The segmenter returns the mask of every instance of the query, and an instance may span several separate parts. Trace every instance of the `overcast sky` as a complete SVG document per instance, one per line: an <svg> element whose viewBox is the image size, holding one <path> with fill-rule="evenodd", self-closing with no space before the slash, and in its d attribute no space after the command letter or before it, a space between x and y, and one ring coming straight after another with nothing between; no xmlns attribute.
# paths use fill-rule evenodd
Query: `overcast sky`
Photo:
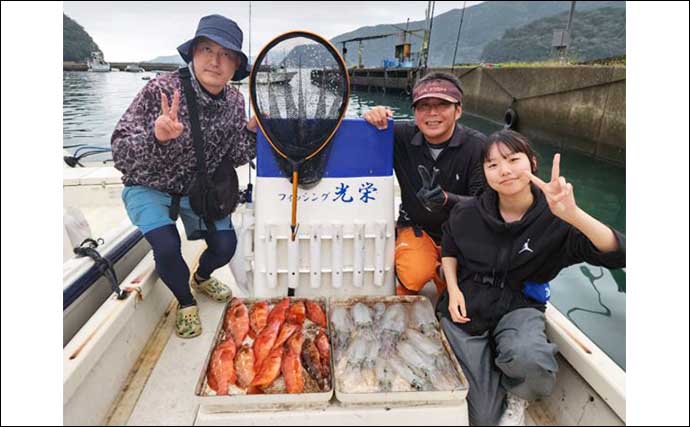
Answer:
<svg viewBox="0 0 690 427"><path fill-rule="evenodd" d="M209 14L218 13L235 20L245 33L243 50L248 53L249 1L206 2L89 2L65 1L63 12L79 23L88 32L104 53L106 61L117 62L150 60L156 57L176 54L176 47L193 36L200 18ZM424 19L428 1L392 2L264 2L252 1L251 6L251 45L253 55L274 37L286 31L300 29L313 31L329 39L343 33L365 26L398 23ZM436 1L435 16L456 8L462 8L463 2ZM467 1L467 6L475 5L482 1Z"/></svg>

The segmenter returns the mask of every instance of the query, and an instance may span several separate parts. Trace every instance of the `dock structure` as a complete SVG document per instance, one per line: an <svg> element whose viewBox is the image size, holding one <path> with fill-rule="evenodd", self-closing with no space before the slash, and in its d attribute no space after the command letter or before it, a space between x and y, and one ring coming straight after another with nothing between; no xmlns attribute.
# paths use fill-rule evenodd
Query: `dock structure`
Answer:
<svg viewBox="0 0 690 427"><path fill-rule="evenodd" d="M363 68L359 69L352 69L350 73L351 83L352 89L357 89L387 93L401 93L410 94L415 81L425 74L424 70L419 68L398 68L394 69L378 68Z"/></svg>
<svg viewBox="0 0 690 427"><path fill-rule="evenodd" d="M110 62L111 68L116 68L122 71L124 71L128 65L138 65L146 71L176 71L182 64L168 63L158 63L136 62ZM63 61L63 71L88 71L88 65L85 63L81 63L69 61Z"/></svg>
<svg viewBox="0 0 690 427"><path fill-rule="evenodd" d="M416 68L400 68L396 69L374 68L353 68L349 70L350 81L350 85L353 90L365 90L369 92L396 93L410 94L413 85L416 79L424 74L423 70ZM314 84L319 84L324 81L328 82L332 80L331 74L332 70L313 70L311 74L311 79Z"/></svg>

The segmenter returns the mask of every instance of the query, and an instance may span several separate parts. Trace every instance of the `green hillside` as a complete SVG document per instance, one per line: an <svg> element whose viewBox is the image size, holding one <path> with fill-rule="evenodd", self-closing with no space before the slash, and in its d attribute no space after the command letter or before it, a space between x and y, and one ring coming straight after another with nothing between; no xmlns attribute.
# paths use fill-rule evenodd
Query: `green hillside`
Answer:
<svg viewBox="0 0 690 427"><path fill-rule="evenodd" d="M571 1L488 1L466 9L463 24L457 56L456 63L476 63L481 61L484 50L488 43L501 39L507 30L521 27L538 20L568 12ZM451 65L461 14L461 9L454 9L434 17L430 47L429 66ZM395 45L401 42L400 37L393 36L363 42L363 65L380 67L384 58L393 58ZM392 33L399 33L400 29L388 24L365 27L336 36L331 40L338 49L342 49L341 41L353 38ZM625 1L578 1L576 5L576 15L592 10L606 7L619 9L624 15ZM347 44L348 51L346 58L348 65L356 65L357 59L358 42ZM408 36L406 40L412 43L412 51L417 52L420 48L422 31ZM411 21L408 28L411 30L424 28L424 21ZM403 22L394 24L405 29L406 23ZM605 47L602 54L606 54L607 50L618 50ZM599 31L607 31L604 24ZM550 44L552 32L548 34Z"/></svg>
<svg viewBox="0 0 690 427"><path fill-rule="evenodd" d="M568 52L568 60L587 61L602 58L625 55L626 49L626 22L624 9L607 7L593 10L575 13L572 25L571 47ZM551 46L554 30L564 30L569 16L567 12L552 17L544 18L518 28L507 30L501 39L493 41L487 44L481 56L481 62L542 61L554 58L556 54Z"/></svg>
<svg viewBox="0 0 690 427"><path fill-rule="evenodd" d="M85 62L90 56L92 52L101 50L86 31L75 21L63 14L63 61Z"/></svg>

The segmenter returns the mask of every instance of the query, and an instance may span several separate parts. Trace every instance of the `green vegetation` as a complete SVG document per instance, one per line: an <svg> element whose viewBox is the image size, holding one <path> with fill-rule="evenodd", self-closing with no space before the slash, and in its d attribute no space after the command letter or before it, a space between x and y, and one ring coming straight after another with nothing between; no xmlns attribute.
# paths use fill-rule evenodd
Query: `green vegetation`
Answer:
<svg viewBox="0 0 690 427"><path fill-rule="evenodd" d="M559 28L564 30L571 1L488 1L466 9L455 63L501 62L506 61L526 61L534 59L520 57L497 60L487 60L482 56L487 44L499 40L506 32L549 17L562 16L565 12L566 20L559 18ZM461 9L454 9L434 17L429 56L429 65L436 66L452 64L461 13ZM401 42L400 37L395 35L384 38L371 40L363 42L362 63L368 67L381 67L384 59L394 58L395 45ZM584 44L591 42L592 47L585 50L599 58L625 54L625 34L623 17L622 38L622 49L610 49L613 40L606 40L605 35L610 34L607 21L600 22L590 21L587 25L594 25L587 33L597 36ZM338 49L342 51L342 41L353 38L394 33L400 33L401 28L406 28L406 22L390 25L381 25L365 27L334 37L331 41ZM626 5L624 1L578 1L576 5L574 30L585 30L584 26L578 27L578 16L596 9L607 8L617 9L624 17ZM348 52L345 56L349 67L358 63L358 42L347 43ZM422 32L407 35L406 41L412 43L412 52L419 52ZM408 30L416 30L424 28L424 21L409 21ZM550 48L553 31L549 29L547 36L547 43ZM599 53L595 52L595 46L601 42L603 47Z"/></svg>
<svg viewBox="0 0 690 427"><path fill-rule="evenodd" d="M84 62L89 58L92 52L97 51L101 51L97 45L86 31L75 21L63 14L63 61Z"/></svg>
<svg viewBox="0 0 690 427"><path fill-rule="evenodd" d="M568 60L573 61L590 61L594 59L625 55L625 9L608 7L588 11L580 12L576 10L572 26L571 46L568 50ZM568 17L568 12L539 20L518 28L507 30L501 39L491 42L485 47L481 58L483 62L516 62L547 61L555 58L556 54L551 46L554 31L565 29Z"/></svg>
<svg viewBox="0 0 690 427"><path fill-rule="evenodd" d="M618 66L625 67L625 56L615 58L582 62L570 61L561 62L558 60L534 61L529 62L525 61L520 61L496 63L466 64L462 64L463 67L481 65L485 67L502 68L538 68L584 66Z"/></svg>

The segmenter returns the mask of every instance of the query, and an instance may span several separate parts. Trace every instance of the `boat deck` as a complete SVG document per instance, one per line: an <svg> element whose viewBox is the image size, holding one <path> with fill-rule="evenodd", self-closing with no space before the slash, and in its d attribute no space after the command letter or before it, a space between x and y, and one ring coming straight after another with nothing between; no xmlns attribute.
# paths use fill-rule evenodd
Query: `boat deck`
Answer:
<svg viewBox="0 0 690 427"><path fill-rule="evenodd" d="M283 424L313 425L359 424L366 419L367 423L384 424L391 422L417 424L424 423L430 415L443 424L467 425L467 404L424 405L353 407L344 406L333 398L327 409L292 408L288 409L251 409L226 412L204 403L202 398L195 396L194 391L225 305L215 302L201 294L197 297L203 329L202 335L193 339L181 339L174 334L174 302L169 308L142 353L105 421L109 425L226 425L232 423L259 425ZM216 271L215 276L231 286L234 296L245 296L236 285L229 268L223 268ZM155 286L165 286L159 279Z"/></svg>
<svg viewBox="0 0 690 427"><path fill-rule="evenodd" d="M375 405L364 407L347 407L333 398L327 409L291 408L253 409L226 411L204 403L203 399L193 394L224 307L202 295L197 298L203 327L202 335L193 339L180 339L174 333L174 303L166 313L141 356L106 420L107 425L223 425L236 424L259 425L331 425L384 424L413 425L426 424L431 417L439 425L468 425L466 404L388 405ZM527 425L557 425L546 409L537 403L528 408ZM228 267L216 271L216 277L230 285L235 296L243 296L235 284ZM422 292L432 297L435 290L430 283ZM165 286L160 280L156 286Z"/></svg>

